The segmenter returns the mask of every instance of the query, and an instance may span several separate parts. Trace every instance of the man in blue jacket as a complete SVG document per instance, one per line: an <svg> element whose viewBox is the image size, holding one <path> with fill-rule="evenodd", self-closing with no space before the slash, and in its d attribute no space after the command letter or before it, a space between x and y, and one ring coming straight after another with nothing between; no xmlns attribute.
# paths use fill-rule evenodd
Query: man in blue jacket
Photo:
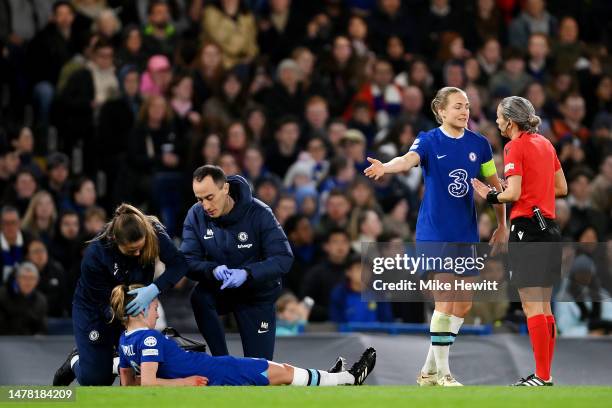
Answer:
<svg viewBox="0 0 612 408"><path fill-rule="evenodd" d="M240 176L227 176L218 166L205 165L195 170L193 177L193 191L198 202L189 211L184 224L182 250L188 262L188 277L199 282L192 294L191 301L198 328L215 356L228 354L223 327L217 315L232 312L237 320L243 346L244 356L273 359L275 333L275 315L274 304L281 291L281 275L288 272L293 262L293 256L287 237L269 207L254 197L246 180Z"/></svg>

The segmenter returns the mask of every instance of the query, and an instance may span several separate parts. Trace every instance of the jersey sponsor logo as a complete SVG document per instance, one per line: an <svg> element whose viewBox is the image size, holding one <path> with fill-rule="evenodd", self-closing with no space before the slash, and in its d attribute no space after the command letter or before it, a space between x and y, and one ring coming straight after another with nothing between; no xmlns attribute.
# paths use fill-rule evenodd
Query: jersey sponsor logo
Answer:
<svg viewBox="0 0 612 408"><path fill-rule="evenodd" d="M269 330L269 323L267 322L262 321L261 324L259 331L258 329L258 334L262 334L268 332Z"/></svg>
<svg viewBox="0 0 612 408"><path fill-rule="evenodd" d="M98 340L100 336L98 331L96 330L91 330L88 337L89 337L89 340L93 342Z"/></svg>
<svg viewBox="0 0 612 408"><path fill-rule="evenodd" d="M142 352L142 356L157 356L159 355L159 351L156 349L143 349Z"/></svg>
<svg viewBox="0 0 612 408"><path fill-rule="evenodd" d="M514 163L511 162L511 163L506 164L504 168L504 172L507 172L514 169L515 167Z"/></svg>
<svg viewBox="0 0 612 408"><path fill-rule="evenodd" d="M238 244L237 247L239 249L243 249L247 248L245 249L251 248L253 244Z"/></svg>
<svg viewBox="0 0 612 408"><path fill-rule="evenodd" d="M245 232L240 232L238 235L238 240L242 242L246 242L248 239L248 234Z"/></svg>
<svg viewBox="0 0 612 408"><path fill-rule="evenodd" d="M150 336L146 338L145 337L144 344L149 347L153 347L157 345L157 341L155 337L154 336Z"/></svg>
<svg viewBox="0 0 612 408"><path fill-rule="evenodd" d="M124 355L129 356L134 356L135 354L133 349L133 345L122 345L121 347L124 354Z"/></svg>
<svg viewBox="0 0 612 408"><path fill-rule="evenodd" d="M469 159L473 162L475 162L477 160L477 156L474 152L470 152L469 155Z"/></svg>
<svg viewBox="0 0 612 408"><path fill-rule="evenodd" d="M447 156L446 154L444 155L436 155L437 159L441 159Z"/></svg>
<svg viewBox="0 0 612 408"><path fill-rule="evenodd" d="M448 192L454 197L460 198L465 196L469 192L468 178L468 174L466 170L462 169L455 169L449 173L449 177L453 178L453 182L449 184L448 188Z"/></svg>

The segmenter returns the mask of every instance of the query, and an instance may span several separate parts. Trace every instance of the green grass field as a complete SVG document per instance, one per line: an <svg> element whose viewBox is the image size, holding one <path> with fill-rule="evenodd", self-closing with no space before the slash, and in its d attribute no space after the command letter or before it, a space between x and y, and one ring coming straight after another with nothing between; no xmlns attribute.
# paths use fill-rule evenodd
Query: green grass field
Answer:
<svg viewBox="0 0 612 408"><path fill-rule="evenodd" d="M537 408L552 407L556 408L583 407L595 408L600 407L610 408L612 401L612 387L578 386L565 386L534 388L519 388L484 386L471 386L460 388L419 388L415 386L365 386L359 387L304 388L290 387L217 387L183 388L93 387L77 387L77 402L63 403L56 402L50 403L0 403L0 406L25 407L100 407L104 408L117 407L135 408L182 407L215 408L232 407L283 407L287 408L318 407L329 408L334 407L406 407L410 408L425 407L450 407L454 408L467 407L506 407Z"/></svg>

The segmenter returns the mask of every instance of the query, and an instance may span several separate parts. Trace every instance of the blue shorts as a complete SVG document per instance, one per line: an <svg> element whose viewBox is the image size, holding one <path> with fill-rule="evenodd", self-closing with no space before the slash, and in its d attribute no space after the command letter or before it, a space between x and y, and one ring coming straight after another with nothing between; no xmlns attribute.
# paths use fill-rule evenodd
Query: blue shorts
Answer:
<svg viewBox="0 0 612 408"><path fill-rule="evenodd" d="M199 375L206 376L209 380L209 385L232 385L237 386L246 385L269 386L268 371L269 364L266 359L252 358L244 358L229 356L210 357L212 364L206 364L206 366Z"/></svg>
<svg viewBox="0 0 612 408"><path fill-rule="evenodd" d="M416 241L416 256L423 259L419 272L421 276L427 275L429 273L452 273L459 277L462 276L470 277L479 275L479 271L476 266L475 260L477 256L477 245L472 243L464 243L425 241Z"/></svg>

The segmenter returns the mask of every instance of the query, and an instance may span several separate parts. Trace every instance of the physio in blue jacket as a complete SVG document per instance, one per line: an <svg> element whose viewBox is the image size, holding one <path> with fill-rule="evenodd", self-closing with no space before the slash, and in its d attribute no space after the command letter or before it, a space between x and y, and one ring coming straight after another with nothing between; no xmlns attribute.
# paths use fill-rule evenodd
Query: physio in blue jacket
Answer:
<svg viewBox="0 0 612 408"><path fill-rule="evenodd" d="M146 285L129 293L136 298L127 306L127 313L133 316L140 314L159 293L173 287L187 273L187 265L183 256L156 217L144 215L140 210L128 204L121 204L116 210L113 218L106 226L103 232L91 241L85 252L81 266L81 274L74 294L72 314L74 333L77 347L55 374L53 385L69 385L76 378L81 385L111 385L115 378L113 374L114 350L118 345L122 327L116 323L112 324L112 310L110 305L111 291L118 285L142 284ZM164 263L165 271L154 281L155 264L157 259Z"/></svg>
<svg viewBox="0 0 612 408"><path fill-rule="evenodd" d="M188 263L188 277L199 282L192 293L191 302L198 327L213 355L228 355L223 327L218 316L232 312L238 324L245 357L273 358L275 335L275 302L281 291L281 275L288 272L293 262L293 256L287 237L269 207L258 199L253 198L250 186L242 176L226 176L222 169L216 166L206 165L195 170L193 177L193 191L198 202L190 208L184 224L181 249Z"/></svg>

